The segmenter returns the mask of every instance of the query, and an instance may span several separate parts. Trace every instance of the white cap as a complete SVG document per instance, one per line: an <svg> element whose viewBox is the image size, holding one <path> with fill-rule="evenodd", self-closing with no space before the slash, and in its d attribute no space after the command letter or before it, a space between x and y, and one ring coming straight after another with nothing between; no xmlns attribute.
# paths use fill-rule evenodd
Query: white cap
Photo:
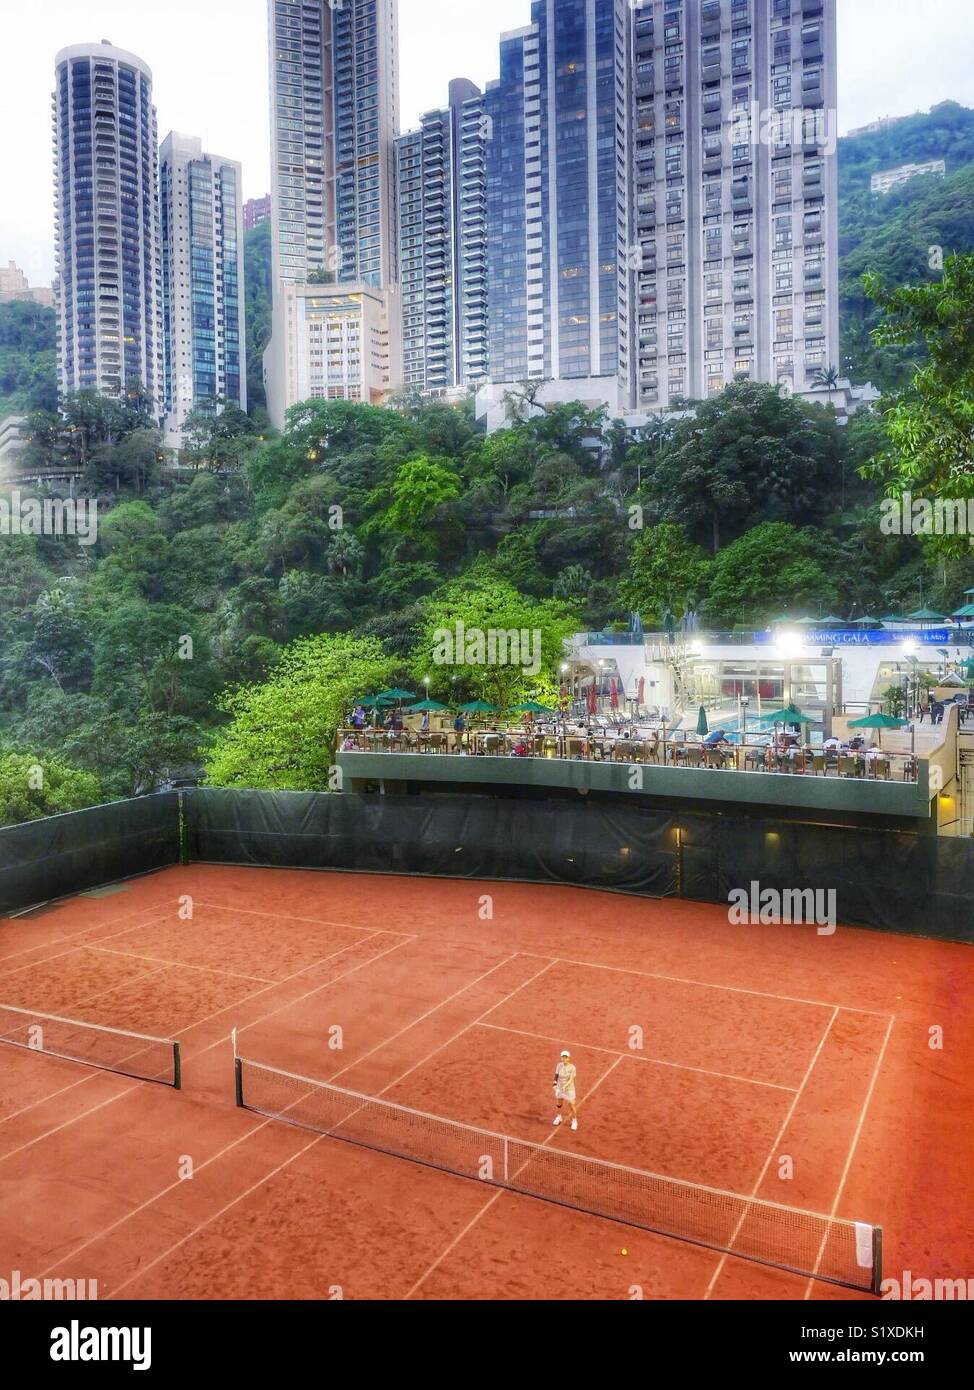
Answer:
<svg viewBox="0 0 974 1390"><path fill-rule="evenodd" d="M572 1054L567 1050L563 1050L561 1054L561 1058L568 1058Z"/></svg>

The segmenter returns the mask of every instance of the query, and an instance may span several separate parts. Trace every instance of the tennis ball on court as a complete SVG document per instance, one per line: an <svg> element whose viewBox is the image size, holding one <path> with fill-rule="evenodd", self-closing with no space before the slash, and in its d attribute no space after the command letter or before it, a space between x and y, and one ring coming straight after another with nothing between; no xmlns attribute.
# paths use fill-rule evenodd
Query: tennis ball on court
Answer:
<svg viewBox="0 0 974 1390"><path fill-rule="evenodd" d="M621 1252L622 1256L627 1256L628 1254L628 1249L624 1248L623 1248Z"/></svg>

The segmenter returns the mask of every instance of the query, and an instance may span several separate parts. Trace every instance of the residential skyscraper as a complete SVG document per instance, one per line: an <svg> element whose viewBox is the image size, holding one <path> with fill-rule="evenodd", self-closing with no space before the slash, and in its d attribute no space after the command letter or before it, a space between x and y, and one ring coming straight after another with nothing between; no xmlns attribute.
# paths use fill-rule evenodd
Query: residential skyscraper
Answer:
<svg viewBox="0 0 974 1390"><path fill-rule="evenodd" d="M459 321L461 384L473 387L487 380L489 361L489 330L486 143L490 133L484 97L479 95L466 98L459 108L459 146L456 200L458 207L456 236L458 267L457 293L459 305Z"/></svg>
<svg viewBox="0 0 974 1390"><path fill-rule="evenodd" d="M55 143L55 210L59 329L58 372L59 391L94 390L118 396L139 382L161 415L163 388L157 117L152 101L152 72L139 57L104 43L68 47L57 54L53 115Z"/></svg>
<svg viewBox="0 0 974 1390"><path fill-rule="evenodd" d="M737 377L785 383L799 393L808 389L818 369L838 363L837 74L835 0L647 0L632 13L632 155L634 235L634 393L636 409L665 409L681 398L714 395Z"/></svg>
<svg viewBox="0 0 974 1390"><path fill-rule="evenodd" d="M244 361L244 266L241 164L203 151L200 139L172 132L163 143L160 156L160 188L164 352L164 401L167 437L176 447L181 443L186 417L192 409L216 409L217 401L227 401L246 411L247 397Z"/></svg>
<svg viewBox="0 0 974 1390"><path fill-rule="evenodd" d="M483 117L480 89L463 78L450 83L448 107L424 114L419 129L401 136L398 142L398 204L403 384L437 395L461 384L467 375L464 354L466 297L473 294L473 279L480 273L479 293L485 293L483 258L485 235L483 216ZM480 229L478 243L474 242L475 227Z"/></svg>
<svg viewBox="0 0 974 1390"><path fill-rule="evenodd" d="M492 380L615 378L628 381L629 233L627 146L629 0L534 0L531 26L501 37L499 81L488 84L485 100L489 329L489 373Z"/></svg>
<svg viewBox="0 0 974 1390"><path fill-rule="evenodd" d="M273 337L265 355L268 404L273 421L280 427L291 400L282 339L284 297L276 292L279 285L319 283L332 278L339 284L367 286L391 298L397 294L398 279L395 179L395 143L398 132L398 0L268 0L272 144L272 231L275 298ZM393 377L398 377L398 304L386 310Z"/></svg>
<svg viewBox="0 0 974 1390"><path fill-rule="evenodd" d="M267 194L262 198L246 200L243 206L244 231L251 231L271 219L271 195Z"/></svg>

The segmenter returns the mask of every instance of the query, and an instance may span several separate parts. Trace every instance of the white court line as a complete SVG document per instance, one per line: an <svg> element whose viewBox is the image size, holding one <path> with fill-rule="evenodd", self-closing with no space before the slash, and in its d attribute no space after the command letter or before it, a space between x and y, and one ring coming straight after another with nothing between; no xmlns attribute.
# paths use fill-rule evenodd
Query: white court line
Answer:
<svg viewBox="0 0 974 1390"><path fill-rule="evenodd" d="M360 941L339 949L310 966L298 971L276 983L261 990L257 990L250 994L189 1024L184 1028L173 1034L173 1040L178 1039L181 1035L199 1027L210 1020L252 1001L260 997L260 995L287 983L310 970L325 964L332 959L354 949L365 942L387 933L379 930L364 938ZM367 961L344 972L325 984L319 986L294 1000L281 1005L246 1027L251 1027L309 997L320 990L326 988L362 968L380 959L395 950L401 949L404 942L399 942ZM103 1107L100 1105L43 1133L18 1148L5 1153L0 1153L0 1163L67 1127L84 1119L89 1114ZM98 1076L106 1074L101 1072L92 1072L82 1076L71 1087L65 1088L53 1094L62 1095L64 1090L87 1084L92 1081ZM192 1054L192 1059L188 1054L183 1057L184 1062L203 1055L214 1047L218 1046L229 1038L229 1034L217 1039L199 1052ZM111 1104L138 1089L143 1085L152 1083L139 1081L134 1085L128 1087L110 1100L101 1104ZM24 1114L27 1110L36 1108L46 1103L50 1096L40 1099L32 1105L17 1113Z"/></svg>
<svg viewBox="0 0 974 1390"><path fill-rule="evenodd" d="M182 1180L177 1180L177 1183L172 1184L158 1192L144 1202L138 1207L127 1213L116 1221L105 1227L89 1238L79 1246L72 1249L43 1271L40 1277L43 1277L62 1264L64 1260L73 1259L78 1253L97 1241L110 1232L122 1225L133 1216L144 1210L165 1195L174 1188L182 1185ZM210 1159L204 1161L204 1163L199 1165L197 1171L200 1171L221 1156L263 1129L273 1122L269 1118L262 1120L238 1139L216 1154L212 1155ZM130 1094L146 1083L139 1081L136 1085L127 1087L125 1091L87 1112L86 1115L95 1113L95 1110L100 1109L110 1104L126 1095ZM210 1044L199 1052L192 1055L194 1059L204 1055L207 1052L227 1041L229 1037L221 1037ZM378 960L395 950L400 949L401 942L389 948L388 951L383 952L378 956L371 958L374 960ZM361 964L344 973L344 975L336 977L336 979L344 978L348 975L352 974L359 969L363 968ZM379 931L372 934L367 940L374 939L372 938L386 933ZM63 1125L58 1127L58 1129L64 1128L75 1121L68 1121ZM195 1234L196 1230L202 1229L200 1225L189 1235ZM300 1152L304 1152L312 1145L307 1145ZM353 949L353 947L347 947L342 950L348 950ZM85 1116L75 1117L82 1120ZM269 1014L262 1017L269 1017L273 1014ZM55 1130L47 1133L53 1133L58 1132ZM190 1026L197 1027L197 1023ZM247 1191L254 1191L253 1187ZM245 1192L242 1196L249 1195ZM337 952L333 954L341 954L341 952ZM325 960L332 958L328 957L323 959ZM29 1147L28 1144L22 1147ZM259 1183L254 1186L261 1186ZM300 1156L296 1154L292 1157ZM367 961L365 964L372 963ZM173 1250L178 1247L172 1247ZM301 996L303 998L309 996ZM47 1137L46 1135L39 1137ZM262 1019L256 1022L263 1021ZM207 1020L200 1020L202 1022ZM208 1223L201 1223L204 1225ZM311 1142L317 1142L317 1140ZM274 1170L275 1172L280 1170Z"/></svg>
<svg viewBox="0 0 974 1390"><path fill-rule="evenodd" d="M694 1066L665 1061L640 1054L601 1046L566 1038L560 1038L550 1035L478 1021L479 1026L516 1035L535 1038L591 1051L602 1052L624 1059L686 1071L698 1073L750 1085L755 1085L791 1093L797 1092L797 1088Z"/></svg>
<svg viewBox="0 0 974 1390"><path fill-rule="evenodd" d="M891 1018L876 1062L868 1090L861 1109L859 1118L839 1184L834 1202L829 1217L834 1219L842 1196L864 1123L867 1111L873 1095L896 1018ZM827 1226L814 1268L817 1273L825 1247L829 1228ZM810 1299L814 1281L813 1277L808 1280L804 1300Z"/></svg>
<svg viewBox="0 0 974 1390"><path fill-rule="evenodd" d="M189 1240L199 1233L203 1229L224 1214L234 1206L270 1181L275 1176L290 1164L300 1157L315 1145L325 1140L328 1136L323 1134L318 1136L278 1167L255 1183L243 1193L205 1220L198 1223L196 1227L179 1241L165 1251L160 1255L141 1268L127 1280L110 1291L108 1295L108 1299L112 1299L131 1282L140 1277L156 1264L165 1259ZM388 1090L393 1086L397 1084L418 1067L426 1064L426 1062L447 1044L441 1044L412 1066L398 1076L383 1089ZM40 1277L44 1277L50 1270L62 1265L65 1260L72 1258L79 1252L76 1250L67 1254L57 1261L55 1265L50 1266L48 1270L43 1271ZM273 1121L268 1119L254 1129L249 1131L243 1138L248 1138ZM129 1213L113 1226L105 1229L110 1230L115 1228L115 1227L124 1223L133 1213ZM518 990L525 986L521 985L515 990L511 991L509 995L505 997L504 1002L518 992ZM101 1232L95 1237L91 1238L85 1245L90 1244L95 1240L100 1239L105 1232ZM613 1068L611 1066L596 1085L602 1084L601 1083ZM161 1193L143 1205L144 1206L151 1205L151 1202L157 1199L165 1193ZM553 1133L545 1143L550 1142L550 1139L554 1137ZM398 947L394 947L390 949L398 949ZM385 1091L377 1093L380 1095ZM173 1185L178 1187L178 1183ZM544 972L540 970L539 974ZM349 1115L346 1119L351 1118ZM376 959L382 958L378 956ZM355 967L357 969L362 967ZM534 976L532 979L538 977ZM450 1001L443 1001L445 1003ZM495 969L500 967L494 967ZM593 1090L597 1087L593 1087ZM166 1189L167 1191L172 1189Z"/></svg>
<svg viewBox="0 0 974 1390"><path fill-rule="evenodd" d="M886 1018L894 1017L885 1012L838 1004L832 1001L814 1000L739 987L633 969L559 957L549 957L533 952L523 951L519 954L544 959L552 959L558 963L591 969L596 969L700 987L721 992L730 992L829 1009L842 1009L848 1012L861 1013Z"/></svg>
<svg viewBox="0 0 974 1390"><path fill-rule="evenodd" d="M299 917L287 912L270 913L241 907L228 907L201 899L195 897L194 902L198 905L220 911L241 913L279 920L324 926L334 926L356 931L369 930L365 926L325 919ZM417 935L384 929L388 935L410 936L415 940Z"/></svg>
<svg viewBox="0 0 974 1390"><path fill-rule="evenodd" d="M72 999L67 1003L59 1007L66 1011L87 1005L106 995L146 981L167 968L165 964L154 962L154 968L127 979L116 982L79 999ZM24 1012L35 1012L40 1017L45 1011L38 1009L32 1011L29 1006L11 1004L7 999L0 999L0 1011L5 1007ZM95 1029L102 1027L110 1029L110 1025L100 1025L89 1020L59 1018L59 1021L86 1024ZM47 1013L48 1018L53 1016Z"/></svg>
<svg viewBox="0 0 974 1390"><path fill-rule="evenodd" d="M95 949L92 943L78 940L74 936L61 938L56 942L44 943L48 945L67 944L67 949L31 962L8 971L4 968L6 961L15 959L19 956L43 950L44 945L25 948L0 959L0 985L4 978L17 974L24 970L35 968L66 957L84 950ZM112 940L131 931L142 930L156 924L156 917L144 922L130 923L118 931L97 939L101 941ZM84 931L96 931L100 929L97 925ZM113 923L107 922L100 925L109 926ZM82 932L75 935L80 937Z"/></svg>
<svg viewBox="0 0 974 1390"><path fill-rule="evenodd" d="M822 1051L840 1009L836 1006L811 1059L801 1084L792 1101L784 1118L764 1164L752 1189L750 1196L755 1198L795 1111L799 1101ZM709 1299L718 1278L732 1250L721 1254L704 1295L704 1301ZM729 1242L732 1247L750 1210L750 1204L743 1210Z"/></svg>
<svg viewBox="0 0 974 1390"><path fill-rule="evenodd" d="M534 975L513 990L497 1004L492 1005L487 1009L476 1019L466 1025L450 1038L436 1048L420 1062L416 1063L393 1082L384 1087L378 1092L378 1096L383 1095L402 1080L427 1062L439 1052L443 1050L473 1028L479 1025L482 1019L496 1007L505 1004L523 989L540 977L551 965L546 965Z"/></svg>
<svg viewBox="0 0 974 1390"><path fill-rule="evenodd" d="M300 1150L256 1182L249 1188L206 1220L201 1222L177 1242L109 1292L107 1299L111 1300L132 1282L146 1273L163 1260L167 1258L212 1222L257 1190L322 1140L323 1136L317 1136L309 1142ZM264 1126L259 1126L243 1137L248 1138ZM63 1261L58 1261L51 1269L58 1267ZM73 1254L64 1258L73 1258Z"/></svg>
<svg viewBox="0 0 974 1390"><path fill-rule="evenodd" d="M433 1006L420 1016L377 1044L359 1057L328 1078L329 1084L333 1084L337 1079L363 1062L424 1021L495 972L515 959L518 953L513 953L504 960L496 964L443 1000Z"/></svg>
<svg viewBox="0 0 974 1390"><path fill-rule="evenodd" d="M412 1296L495 1203L506 1193L510 1195L512 1189L500 1188L484 1205L450 1243L444 1249L434 1262L430 1265L404 1296L403 1301L408 1301ZM577 1106L579 1111L623 1059L620 1055L607 1069ZM537 1147L544 1148L561 1132L561 1127L553 1128L548 1137ZM516 1172L520 1173L531 1160L530 1156Z"/></svg>
<svg viewBox="0 0 974 1390"><path fill-rule="evenodd" d="M90 947L89 949L121 958L152 961L170 968L192 970L204 973L214 974L266 985L276 983L264 977L256 977L220 968L208 967L193 965L183 961L176 961L155 957L150 957L136 952L116 951L103 947Z"/></svg>
<svg viewBox="0 0 974 1390"><path fill-rule="evenodd" d="M183 1186L184 1179L177 1180L154 1194L139 1205L93 1235L42 1271L41 1278L45 1277L69 1259L73 1260L87 1248L107 1236L133 1218L176 1189ZM271 1122L268 1118L260 1122L202 1162L194 1165L194 1176L204 1170L267 1127Z"/></svg>

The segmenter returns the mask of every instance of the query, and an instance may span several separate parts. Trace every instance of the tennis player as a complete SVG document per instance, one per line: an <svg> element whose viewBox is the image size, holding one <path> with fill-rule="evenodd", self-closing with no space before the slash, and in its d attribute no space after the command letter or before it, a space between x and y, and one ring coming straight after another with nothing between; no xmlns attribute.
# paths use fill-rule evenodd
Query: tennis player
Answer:
<svg viewBox="0 0 974 1390"><path fill-rule="evenodd" d="M570 1052L566 1050L561 1053L561 1058L554 1075L554 1089L558 1112L553 1123L556 1127L563 1123L562 1106L566 1102L570 1105L572 1117L570 1128L574 1131L578 1129L578 1123L576 1101L576 1068L572 1062Z"/></svg>

